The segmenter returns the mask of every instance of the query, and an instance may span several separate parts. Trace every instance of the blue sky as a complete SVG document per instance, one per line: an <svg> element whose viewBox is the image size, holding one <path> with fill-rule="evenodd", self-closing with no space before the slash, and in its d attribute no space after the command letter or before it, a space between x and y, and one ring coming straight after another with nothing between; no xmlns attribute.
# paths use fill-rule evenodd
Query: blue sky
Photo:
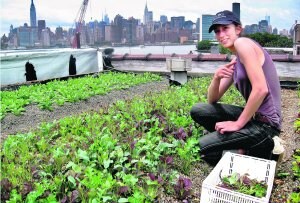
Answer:
<svg viewBox="0 0 300 203"><path fill-rule="evenodd" d="M300 0L215 0L126 0L89 0L89 5L85 17L86 21L102 20L102 16L106 11L111 21L118 13L125 18L132 17L143 20L143 14L146 2L147 1L148 9L153 12L154 20L158 20L161 14L167 15L169 21L172 16L185 16L187 20L191 20L195 23L197 18L202 16L202 14L214 14L222 10L231 10L233 1L241 4L241 20L243 25L252 24L256 24L268 14L271 18L271 25L278 28L279 30L286 29L290 29L297 19L300 23ZM66 28L72 26L83 0L34 0L37 16L37 20L46 20L46 26L51 28L52 32L57 25ZM15 27L23 26L26 23L30 24L30 8L31 0L0 0L0 12L1 18L0 35L6 34L7 36L11 24Z"/></svg>

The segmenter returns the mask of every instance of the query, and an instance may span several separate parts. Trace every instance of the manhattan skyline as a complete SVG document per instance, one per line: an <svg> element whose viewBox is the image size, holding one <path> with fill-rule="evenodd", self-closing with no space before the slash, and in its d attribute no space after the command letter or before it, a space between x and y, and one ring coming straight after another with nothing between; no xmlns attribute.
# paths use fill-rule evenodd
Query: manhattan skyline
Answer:
<svg viewBox="0 0 300 203"><path fill-rule="evenodd" d="M289 30L296 20L300 21L300 17L299 13L300 7L300 0L288 0L284 1L278 0L242 0L238 1L232 0L212 0L208 2L203 0L187 0L183 1L173 0L124 0L89 0L89 4L86 12L85 19L86 22L97 20L98 21L102 20L102 15L107 14L111 22L118 13L126 19L130 17L143 21L144 8L147 2L148 10L153 12L153 21L159 21L160 15L166 15L169 21L172 16L185 16L185 20L189 20L196 22L197 18L201 18L203 14L214 14L222 10L232 10L232 3L236 2L240 3L241 15L241 20L244 25L258 24L258 22L265 19L265 16L270 16L272 28L276 27L279 31L283 29ZM38 0L34 0L37 20L46 20L46 26L51 28L52 31L59 26L65 29L72 27L83 0L68 0L62 1L54 0L48 1ZM9 28L11 24L15 27L23 26L25 22L30 26L30 8L31 0L22 1L14 0L1 0L1 36L9 33Z"/></svg>

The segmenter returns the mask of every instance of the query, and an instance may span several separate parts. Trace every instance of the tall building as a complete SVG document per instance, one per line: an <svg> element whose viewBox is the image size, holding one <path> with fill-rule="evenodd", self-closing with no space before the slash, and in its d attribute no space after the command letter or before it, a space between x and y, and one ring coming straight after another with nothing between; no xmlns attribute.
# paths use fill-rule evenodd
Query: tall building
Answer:
<svg viewBox="0 0 300 203"><path fill-rule="evenodd" d="M257 24L254 24L250 25L245 25L244 30L243 29L244 34L247 34L245 35L249 34L253 34L259 32L259 26Z"/></svg>
<svg viewBox="0 0 300 203"><path fill-rule="evenodd" d="M26 47L33 47L35 44L38 38L38 28L36 27L29 27L26 22L24 25L25 26L20 26L17 30L17 34L19 37L19 46Z"/></svg>
<svg viewBox="0 0 300 203"><path fill-rule="evenodd" d="M160 22L163 24L167 23L168 19L166 15L161 15L160 18Z"/></svg>
<svg viewBox="0 0 300 203"><path fill-rule="evenodd" d="M147 2L146 3L144 11L144 24L146 25L151 22L153 21L153 12L152 11L148 11Z"/></svg>
<svg viewBox="0 0 300 203"><path fill-rule="evenodd" d="M267 31L268 33L272 33L272 27L270 21L270 16L267 15L266 14L265 19L268 23L268 26Z"/></svg>
<svg viewBox="0 0 300 203"><path fill-rule="evenodd" d="M104 21L106 24L110 24L109 18L107 14L105 14L104 17Z"/></svg>
<svg viewBox="0 0 300 203"><path fill-rule="evenodd" d="M215 36L214 38L214 32L209 33L209 28L212 23L213 19L215 15L205 14L203 15L202 16L202 21L201 38L203 40L214 40Z"/></svg>
<svg viewBox="0 0 300 203"><path fill-rule="evenodd" d="M239 20L240 18L240 3L235 3L237 2L233 3L232 4L232 11L238 18Z"/></svg>
<svg viewBox="0 0 300 203"><path fill-rule="evenodd" d="M260 32L268 32L268 21L266 20L263 20L259 21L259 25L258 23L259 27Z"/></svg>
<svg viewBox="0 0 300 203"><path fill-rule="evenodd" d="M183 28L185 20L185 17L183 16L180 16L176 17L171 17L171 28L177 30L178 28L178 30Z"/></svg>
<svg viewBox="0 0 300 203"><path fill-rule="evenodd" d="M124 25L124 20L125 20L122 16L118 14L118 15L115 16L113 23L110 29L110 36L111 42L117 43L121 43L123 33L122 33ZM105 39L107 33L105 31Z"/></svg>
<svg viewBox="0 0 300 203"><path fill-rule="evenodd" d="M29 47L33 45L30 42L30 31L31 31L29 26L25 23L24 26L20 26L18 29L19 46L24 47Z"/></svg>
<svg viewBox="0 0 300 203"><path fill-rule="evenodd" d="M136 29L136 39L138 44L144 44L144 29L142 25L138 25Z"/></svg>
<svg viewBox="0 0 300 203"><path fill-rule="evenodd" d="M38 20L38 38L40 41L41 38L41 34L43 29L44 30L46 28L46 24L45 20Z"/></svg>
<svg viewBox="0 0 300 203"><path fill-rule="evenodd" d="M33 0L31 0L30 13L30 26L32 27L36 27L37 23L36 22L36 10L34 5Z"/></svg>
<svg viewBox="0 0 300 203"><path fill-rule="evenodd" d="M41 32L41 38L42 46L46 47L50 46L50 30L48 29L43 29Z"/></svg>
<svg viewBox="0 0 300 203"><path fill-rule="evenodd" d="M198 40L202 39L200 37L200 31L201 23L200 18L197 18L196 27L197 40Z"/></svg>
<svg viewBox="0 0 300 203"><path fill-rule="evenodd" d="M58 39L56 40L63 39L63 28L59 26L59 28L58 26L55 30L56 39Z"/></svg>
<svg viewBox="0 0 300 203"><path fill-rule="evenodd" d="M148 14L147 1L145 6L144 13L144 23L146 26L148 18Z"/></svg>
<svg viewBox="0 0 300 203"><path fill-rule="evenodd" d="M106 25L109 25L110 24L108 14L106 13L106 9L105 11L104 18L102 13L102 21L106 23Z"/></svg>
<svg viewBox="0 0 300 203"><path fill-rule="evenodd" d="M125 24L124 28L126 31L124 38L126 39L126 43L130 44L128 45L132 45L136 44L136 37L137 31L136 33L138 22L138 21L132 17L128 19L126 25Z"/></svg>
<svg viewBox="0 0 300 203"><path fill-rule="evenodd" d="M270 16L266 15L265 18L265 19L268 23L268 25L271 25L270 20Z"/></svg>
<svg viewBox="0 0 300 203"><path fill-rule="evenodd" d="M274 28L272 32L272 34L278 35L278 29L276 28Z"/></svg>

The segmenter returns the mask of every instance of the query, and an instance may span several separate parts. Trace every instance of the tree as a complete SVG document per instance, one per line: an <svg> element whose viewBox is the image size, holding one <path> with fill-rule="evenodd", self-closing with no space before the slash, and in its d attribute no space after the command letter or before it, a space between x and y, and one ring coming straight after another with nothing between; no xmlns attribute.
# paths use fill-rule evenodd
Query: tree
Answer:
<svg viewBox="0 0 300 203"><path fill-rule="evenodd" d="M197 45L197 50L200 51L206 51L210 50L211 46L212 46L214 45L210 42L212 41L206 40L201 40L203 41L199 41Z"/></svg>
<svg viewBox="0 0 300 203"><path fill-rule="evenodd" d="M257 33L253 34L247 35L245 36L248 37L258 42L261 46L266 47L280 47L291 48L293 47L293 43L292 39L290 39L284 36L277 35L266 33Z"/></svg>
<svg viewBox="0 0 300 203"><path fill-rule="evenodd" d="M230 55L233 53L228 49L226 48L221 45L219 45L219 50L220 54L225 54Z"/></svg>

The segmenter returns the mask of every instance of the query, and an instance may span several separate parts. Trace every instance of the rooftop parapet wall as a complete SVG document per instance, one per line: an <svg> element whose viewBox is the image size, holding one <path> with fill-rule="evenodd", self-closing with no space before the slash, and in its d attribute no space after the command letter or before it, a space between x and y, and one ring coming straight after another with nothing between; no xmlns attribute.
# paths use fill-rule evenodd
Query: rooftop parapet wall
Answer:
<svg viewBox="0 0 300 203"><path fill-rule="evenodd" d="M95 49L80 50L68 49L56 50L22 52L11 53L9 52L1 54L1 88L6 85L19 84L26 83L25 72L25 65L28 61L34 65L36 72L38 82L67 77L69 77L68 71L70 62L70 57L71 53L77 59L76 61L77 75L82 75L99 72L103 71L103 63L102 52ZM192 70L187 72L190 75L198 75L196 76L210 75L214 73L218 66L228 63L231 59L231 55L221 54L200 54L196 53L182 54L150 54L113 54L107 56L110 56L113 67L121 71L136 72L155 72L159 73L170 74L170 70L167 70L166 63L167 58L175 57L188 58L192 59ZM282 80L295 81L300 81L300 55L282 54L270 54L274 61L279 76Z"/></svg>
<svg viewBox="0 0 300 203"><path fill-rule="evenodd" d="M230 55L222 54L182 54L168 54L162 55L164 54L132 55L127 54L125 55L112 55L112 65L117 69L121 71L140 72L152 72L168 74L171 72L167 70L166 63L166 59L172 57L192 58L192 70L188 71L188 75L200 76L205 75L209 75L213 74L218 67L227 63L230 61L231 57ZM280 55L271 55L277 70L278 75L281 80L294 81L300 81L300 56L295 56L287 54Z"/></svg>
<svg viewBox="0 0 300 203"><path fill-rule="evenodd" d="M157 61L164 61L167 59L165 58L175 57L190 58L194 61L230 61L231 57L230 55L222 54L174 54L152 54L150 53L145 55L143 54L126 54L122 55L118 54L114 55L111 56L112 61L133 60ZM271 56L274 62L300 62L300 55L282 54L271 54Z"/></svg>

